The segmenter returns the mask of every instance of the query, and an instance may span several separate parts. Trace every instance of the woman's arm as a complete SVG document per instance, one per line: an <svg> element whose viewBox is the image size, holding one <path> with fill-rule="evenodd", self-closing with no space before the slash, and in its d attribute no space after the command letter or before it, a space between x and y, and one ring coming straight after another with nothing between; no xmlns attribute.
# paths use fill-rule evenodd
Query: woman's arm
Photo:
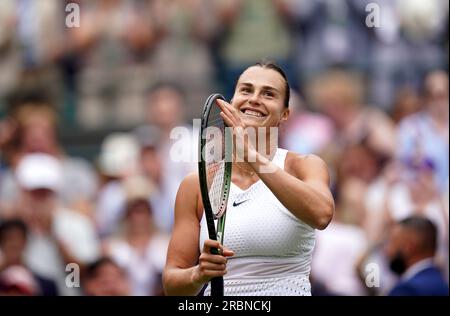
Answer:
<svg viewBox="0 0 450 316"><path fill-rule="evenodd" d="M238 111L225 101L218 100L218 104L222 110L221 115L224 119L227 125L233 128L235 139L235 147L238 156L249 164L282 204L298 218L313 227L321 230L326 228L331 220L334 212L334 201L329 186L330 179L327 166L319 157L312 155L304 156L288 153L285 165L285 170L278 167L270 160L258 152L249 140L249 136L245 125L242 121Z"/></svg>
<svg viewBox="0 0 450 316"><path fill-rule="evenodd" d="M186 177L180 185L175 204L175 222L171 240L169 245L166 264L163 274L163 280L164 290L167 295L197 295L204 285L212 278L226 274L226 257L234 254L230 251L226 250L221 246L219 242L211 240L206 240L201 255L199 251L200 217L202 207L199 202L200 193L198 175L192 174ZM211 255L209 250L213 247L221 249L223 255Z"/></svg>
<svg viewBox="0 0 450 316"><path fill-rule="evenodd" d="M275 166L273 162L256 152L256 161L249 163L258 174L260 178L274 194L282 204L298 218L313 227L321 230L326 228L331 220L334 212L334 201L329 186L329 175L327 167L323 160L316 156L312 155L302 156L289 152L286 159L285 170ZM262 170L269 170L272 172L259 172Z"/></svg>

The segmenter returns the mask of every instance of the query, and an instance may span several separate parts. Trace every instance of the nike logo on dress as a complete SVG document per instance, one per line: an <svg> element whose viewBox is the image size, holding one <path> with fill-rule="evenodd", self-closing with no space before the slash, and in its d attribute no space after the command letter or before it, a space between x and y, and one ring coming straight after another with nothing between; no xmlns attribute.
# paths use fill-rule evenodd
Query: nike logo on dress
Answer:
<svg viewBox="0 0 450 316"><path fill-rule="evenodd" d="M240 202L235 202L237 201L233 202L233 207L239 206L241 204L249 200L247 199L248 200L244 200Z"/></svg>

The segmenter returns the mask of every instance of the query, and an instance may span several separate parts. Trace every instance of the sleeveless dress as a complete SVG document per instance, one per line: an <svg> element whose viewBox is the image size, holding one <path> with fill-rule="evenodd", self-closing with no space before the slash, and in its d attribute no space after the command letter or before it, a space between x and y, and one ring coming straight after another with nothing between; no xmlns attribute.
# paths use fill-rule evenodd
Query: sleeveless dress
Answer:
<svg viewBox="0 0 450 316"><path fill-rule="evenodd" d="M232 183L230 190L227 208L223 245L235 252L233 257L228 258L227 268L228 272L224 277L224 295L229 296L307 296L311 295L309 278L312 255L315 243L315 229L300 220L285 208L265 184L260 180L246 190L242 190ZM282 169L284 168L287 150L278 148L272 162ZM201 222L200 241L200 249L202 249L204 241L208 238L206 220L203 215ZM210 284L205 289L204 295L210 295Z"/></svg>

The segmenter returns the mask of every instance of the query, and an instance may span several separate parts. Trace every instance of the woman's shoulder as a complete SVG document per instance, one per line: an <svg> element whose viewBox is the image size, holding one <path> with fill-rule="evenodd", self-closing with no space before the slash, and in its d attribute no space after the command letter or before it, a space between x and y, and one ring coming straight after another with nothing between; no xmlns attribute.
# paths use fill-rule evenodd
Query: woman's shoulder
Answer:
<svg viewBox="0 0 450 316"><path fill-rule="evenodd" d="M197 171L194 171L189 173L184 177L182 184L184 181L186 184L187 185L192 185L197 184L198 186L199 176Z"/></svg>
<svg viewBox="0 0 450 316"><path fill-rule="evenodd" d="M328 168L325 162L322 158L317 155L313 154L300 154L292 151L288 151L286 156L285 167L286 172L298 176L304 175L307 172L315 170L327 170Z"/></svg>
<svg viewBox="0 0 450 316"><path fill-rule="evenodd" d="M193 192L194 193L199 193L199 177L198 172L191 172L184 177L180 184L179 188L179 192L186 191L190 193L191 196Z"/></svg>

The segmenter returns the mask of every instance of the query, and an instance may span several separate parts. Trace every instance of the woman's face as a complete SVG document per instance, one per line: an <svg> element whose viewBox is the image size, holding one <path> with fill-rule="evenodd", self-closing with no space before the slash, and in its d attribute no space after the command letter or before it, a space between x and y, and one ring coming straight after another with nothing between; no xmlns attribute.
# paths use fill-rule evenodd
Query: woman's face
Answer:
<svg viewBox="0 0 450 316"><path fill-rule="evenodd" d="M44 117L37 116L30 119L24 127L23 132L22 143L24 151L29 152L41 152L45 153L54 154L55 149L57 146L56 140L56 136L52 124Z"/></svg>
<svg viewBox="0 0 450 316"><path fill-rule="evenodd" d="M151 222L152 218L151 213L148 202L144 200L139 200L132 203L127 211L127 221L129 225L134 228L139 227L148 227Z"/></svg>
<svg viewBox="0 0 450 316"><path fill-rule="evenodd" d="M286 120L289 114L289 110L284 105L285 94L286 95L284 78L275 70L263 68L258 66L252 66L243 72L237 83L234 95L231 103L239 112L243 121L247 126L260 127L278 127L281 121Z"/></svg>

